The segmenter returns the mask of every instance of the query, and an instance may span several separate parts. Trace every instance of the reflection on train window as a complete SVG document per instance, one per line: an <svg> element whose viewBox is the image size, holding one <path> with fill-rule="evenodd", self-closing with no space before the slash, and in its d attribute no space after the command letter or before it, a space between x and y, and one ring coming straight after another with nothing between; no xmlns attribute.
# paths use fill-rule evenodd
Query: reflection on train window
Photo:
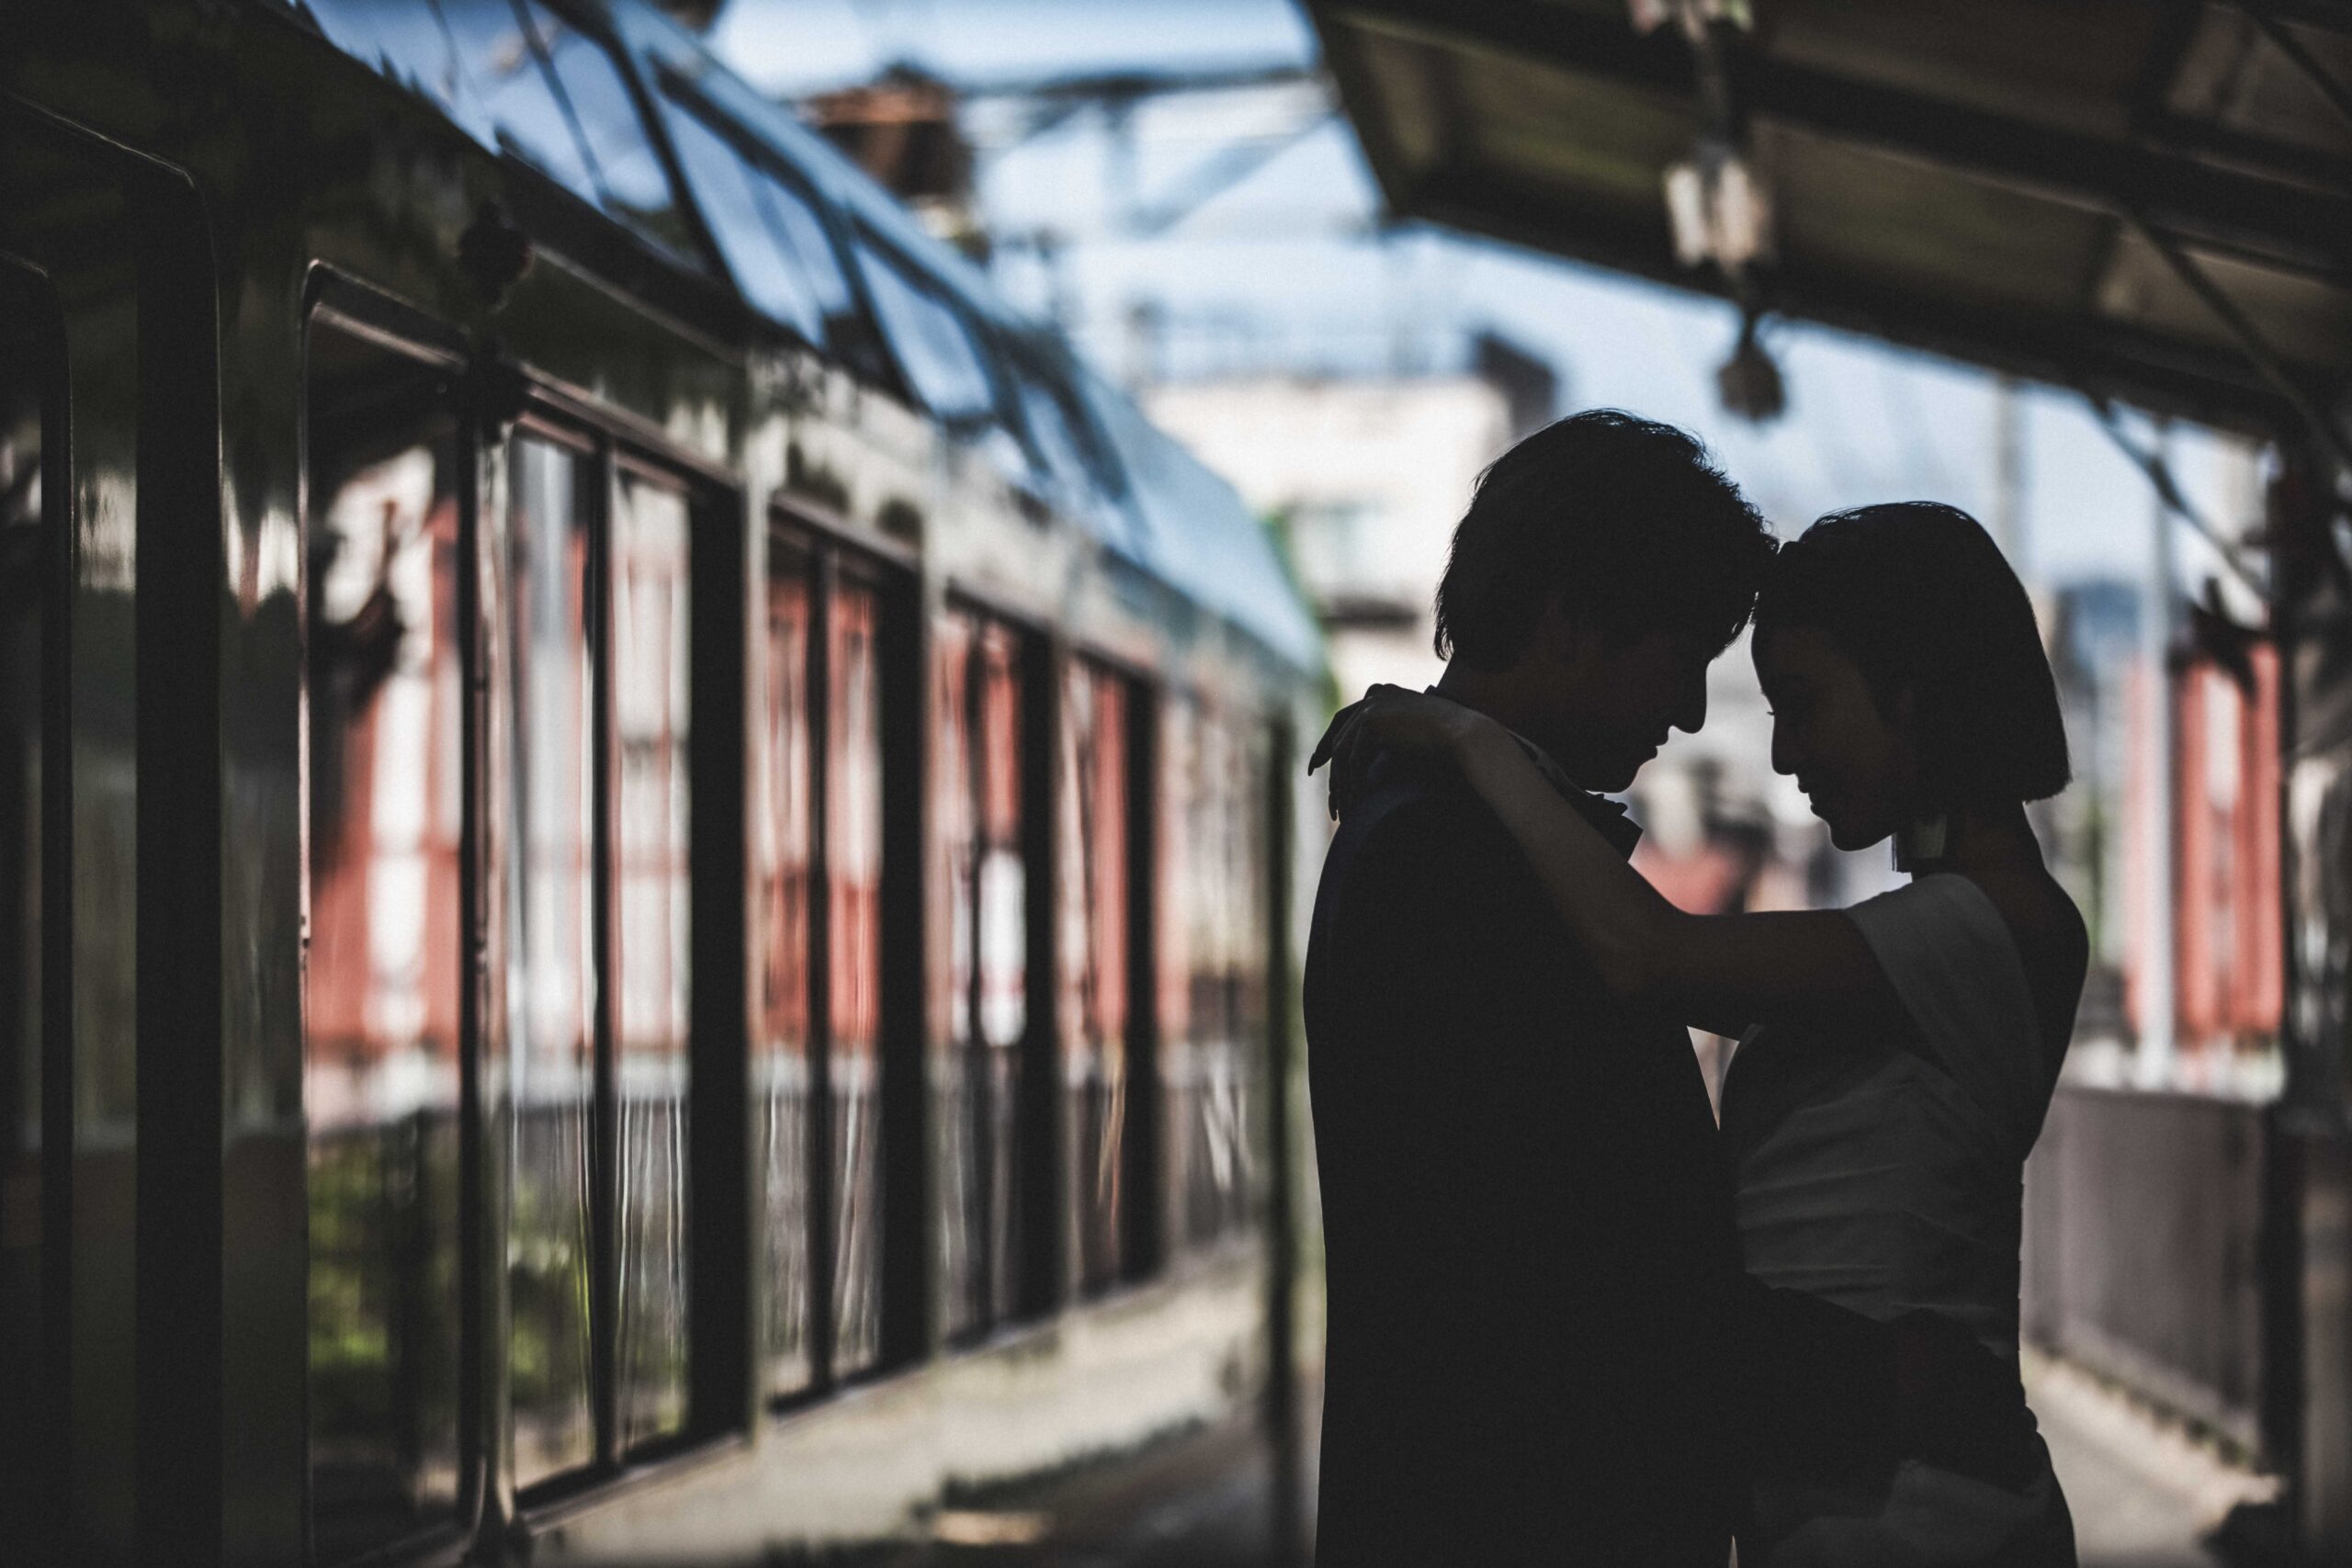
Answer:
<svg viewBox="0 0 2352 1568"><path fill-rule="evenodd" d="M592 1187L598 977L593 876L594 787L592 761L598 693L591 632L591 538L597 467L585 454L525 434L513 443L508 594L512 824L508 836L513 977L509 985L509 1082L513 1111L506 1261L511 1315L508 1356L514 1476L519 1486L589 1463L595 1456L592 1361Z"/></svg>
<svg viewBox="0 0 2352 1568"><path fill-rule="evenodd" d="M761 728L760 800L754 841L761 954L759 1011L752 1066L763 1218L757 1262L764 1280L760 1342L767 1393L779 1396L801 1393L813 1381L809 1208L810 1037L814 768L810 674L812 562L806 553L780 541L771 550L766 614L767 719Z"/></svg>
<svg viewBox="0 0 2352 1568"><path fill-rule="evenodd" d="M28 312L13 310L14 295L0 288L0 1539L26 1540L43 1504L28 1479L40 1472L38 1446L55 1438L42 1432L43 1251L43 947L41 885L45 594L53 527L48 522L42 480L46 388L38 371L40 344Z"/></svg>
<svg viewBox="0 0 2352 1568"><path fill-rule="evenodd" d="M435 5L401 0L302 0L325 36L346 54L423 96L487 145L495 145L495 131L458 62L455 42Z"/></svg>
<svg viewBox="0 0 2352 1568"><path fill-rule="evenodd" d="M507 996L512 1131L507 1247L509 1396L514 1475L524 1488L679 1435L686 1420L690 1253L688 1075L691 987L691 507L683 491L629 469L606 490L609 460L529 428L512 441L501 732L508 736L507 907L513 911Z"/></svg>
<svg viewBox="0 0 2352 1568"><path fill-rule="evenodd" d="M933 1032L940 1043L935 1100L942 1175L939 1263L947 1333L959 1336L1009 1319L1019 1311L1022 1149L1020 1103L1023 1048L1027 1030L1027 895L1023 849L1022 684L1019 634L980 615L953 611L940 621L934 637L933 695L938 885L949 900L949 961L933 976L943 988Z"/></svg>
<svg viewBox="0 0 2352 1568"><path fill-rule="evenodd" d="M828 322L853 310L852 293L836 254L812 203L805 196L751 161L695 109L665 96L664 115L681 164L731 276L752 306L820 348L828 345Z"/></svg>
<svg viewBox="0 0 2352 1568"><path fill-rule="evenodd" d="M312 338L309 521L309 943L305 1005L304 1103L308 1132L311 1471L314 1532L321 1560L333 1561L453 1516L457 1492L459 1051L465 939L458 876L464 813L456 442L423 368L322 330Z"/></svg>
<svg viewBox="0 0 2352 1568"><path fill-rule="evenodd" d="M486 115L497 145L530 163L572 192L593 202L600 197L594 174L565 107L551 86L510 0L434 0L454 39L458 71Z"/></svg>
<svg viewBox="0 0 2352 1568"><path fill-rule="evenodd" d="M637 103L616 62L604 44L579 31L536 0L520 0L536 40L552 70L564 104L577 128L596 178L605 209L677 257L693 259L696 251L681 214L669 175L650 139Z"/></svg>
<svg viewBox="0 0 2352 1568"><path fill-rule="evenodd" d="M327 37L346 52L427 98L484 145L512 152L678 258L694 261L695 248L678 209L676 197L617 63L602 44L575 30L536 0L305 0Z"/></svg>
<svg viewBox="0 0 2352 1568"><path fill-rule="evenodd" d="M883 801L880 666L881 604L877 588L842 570L829 608L826 774L830 972L828 1060L835 1194L834 1373L842 1377L876 1364L881 1351L882 1201L880 1087L882 826Z"/></svg>
<svg viewBox="0 0 2352 1568"><path fill-rule="evenodd" d="M622 480L612 529L614 971L616 1009L619 1419L624 1450L677 1431L685 1414L687 1292L687 1055L690 974L689 796L690 677L689 509L682 492L631 474Z"/></svg>
<svg viewBox="0 0 2352 1568"><path fill-rule="evenodd" d="M1170 1145L1177 1234L1187 1244L1201 1245L1246 1228L1252 1218L1258 1176L1252 1156L1258 1111L1254 1075L1268 1045L1265 1009L1268 889L1262 879L1267 756L1262 736L1255 729L1227 724L1195 703L1174 703L1168 712L1162 833L1171 915L1161 926L1163 1005L1160 1065Z"/></svg>
<svg viewBox="0 0 2352 1568"><path fill-rule="evenodd" d="M993 414L995 405L991 383L978 343L954 307L890 255L861 241L854 249L885 337L915 395L931 412L950 423L979 421Z"/></svg>
<svg viewBox="0 0 2352 1568"><path fill-rule="evenodd" d="M1076 1209L1079 1281L1087 1290L1102 1289L1119 1278L1124 1263L1128 976L1127 965L1129 868L1127 687L1124 678L1100 665L1081 660L1071 663L1064 683L1058 851L1061 1030L1070 1179Z"/></svg>

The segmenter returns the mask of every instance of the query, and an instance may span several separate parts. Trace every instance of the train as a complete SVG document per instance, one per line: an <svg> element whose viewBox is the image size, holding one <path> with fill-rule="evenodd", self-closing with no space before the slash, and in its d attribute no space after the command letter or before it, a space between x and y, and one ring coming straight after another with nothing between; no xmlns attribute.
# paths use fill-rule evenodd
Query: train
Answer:
<svg viewBox="0 0 2352 1568"><path fill-rule="evenodd" d="M1228 488L817 134L721 66L693 34L635 0L81 0L16 7L0 65L0 1523L13 1563L768 1562L918 1539L942 1504L1220 1422L1295 1431L1295 899L1302 857L1296 737L1325 712L1320 635L1266 529Z"/></svg>

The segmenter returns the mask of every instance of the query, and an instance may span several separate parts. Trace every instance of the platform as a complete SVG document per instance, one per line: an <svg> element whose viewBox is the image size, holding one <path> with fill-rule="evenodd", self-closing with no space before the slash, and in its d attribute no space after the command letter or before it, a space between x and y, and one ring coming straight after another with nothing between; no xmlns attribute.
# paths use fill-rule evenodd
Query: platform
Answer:
<svg viewBox="0 0 2352 1568"><path fill-rule="evenodd" d="M1271 1468L1266 1445L1258 1434L1228 1428L1174 1437L1129 1467L1035 1483L943 1512L934 1521L934 1541L892 1562L895 1568L1281 1568L1272 1540ZM2029 1393L2075 1513L2082 1568L2251 1568L2267 1561L2260 1548L2276 1483L2233 1465L2215 1449L2072 1367L2036 1360L2029 1366Z"/></svg>

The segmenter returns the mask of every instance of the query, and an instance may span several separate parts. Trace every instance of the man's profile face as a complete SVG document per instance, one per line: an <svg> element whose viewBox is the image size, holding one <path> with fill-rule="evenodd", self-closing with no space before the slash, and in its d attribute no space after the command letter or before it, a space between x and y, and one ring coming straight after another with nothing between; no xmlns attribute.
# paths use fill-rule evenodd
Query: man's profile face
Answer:
<svg viewBox="0 0 2352 1568"><path fill-rule="evenodd" d="M1706 671L1716 651L1678 630L1660 628L1627 636L1577 629L1559 671L1560 699L1552 739L1545 747L1584 788L1608 793L1624 790L1676 728L1696 733L1706 714Z"/></svg>

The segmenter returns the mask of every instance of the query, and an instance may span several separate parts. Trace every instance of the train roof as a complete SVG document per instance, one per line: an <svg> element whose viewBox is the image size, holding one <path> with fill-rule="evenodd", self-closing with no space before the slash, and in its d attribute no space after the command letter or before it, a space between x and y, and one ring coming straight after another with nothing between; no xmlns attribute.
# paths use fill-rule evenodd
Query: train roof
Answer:
<svg viewBox="0 0 2352 1568"><path fill-rule="evenodd" d="M822 348L817 319L794 320L806 281L752 278L731 240L785 249L789 229L776 215L797 197L828 231L823 270L845 276L873 254L910 274L918 299L875 304L865 329L889 346L911 391L955 428L955 412L926 395L926 371L969 385L974 355L995 388L991 416L1020 440L1070 515L1114 554L1252 636L1284 663L1307 673L1323 668L1321 634L1265 528L1230 485L1148 421L1127 396L1085 367L1059 331L1014 309L971 261L927 231L897 198L790 112L725 67L692 33L637 0L281 0L345 53L431 102L456 128L492 152L515 154L600 208L656 254L732 292L748 310ZM725 161L697 163L674 152L681 110L716 128L775 182L752 196L716 187ZM558 35L619 62L638 88L634 95L605 92L596 60L558 62L548 39ZM714 255L649 196L691 204L718 254ZM763 199L764 229L746 215ZM1006 390L1035 386L1043 400Z"/></svg>

